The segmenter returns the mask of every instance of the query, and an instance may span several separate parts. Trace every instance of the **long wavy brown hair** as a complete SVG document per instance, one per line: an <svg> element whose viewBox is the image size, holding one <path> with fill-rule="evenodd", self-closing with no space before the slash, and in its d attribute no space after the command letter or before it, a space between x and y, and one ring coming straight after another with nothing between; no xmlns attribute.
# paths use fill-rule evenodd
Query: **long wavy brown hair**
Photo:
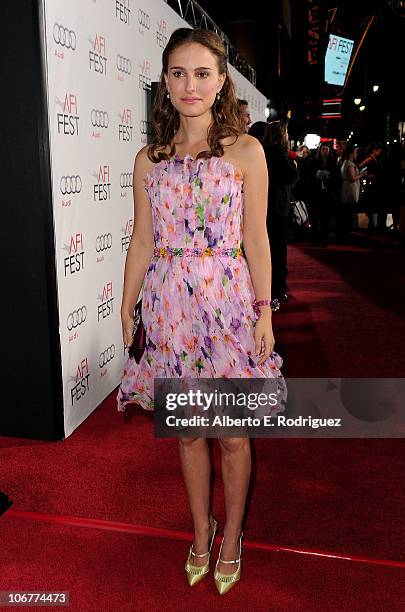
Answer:
<svg viewBox="0 0 405 612"><path fill-rule="evenodd" d="M174 137L179 127L180 122L179 113L167 97L167 90L164 75L168 75L168 66L170 54L177 48L186 43L198 43L210 50L217 59L219 74L227 74L222 88L220 98L216 100L211 108L213 120L208 131L207 139L209 150L201 151L196 158L221 157L224 153L224 147L220 140L233 135L236 140L241 131L235 87L228 73L226 50L220 37L214 32L202 29L179 28L173 32L162 54L162 71L154 105L153 116L154 138L148 152L149 159L155 163L171 157L175 154ZM170 153L165 153L166 148L170 146Z"/></svg>

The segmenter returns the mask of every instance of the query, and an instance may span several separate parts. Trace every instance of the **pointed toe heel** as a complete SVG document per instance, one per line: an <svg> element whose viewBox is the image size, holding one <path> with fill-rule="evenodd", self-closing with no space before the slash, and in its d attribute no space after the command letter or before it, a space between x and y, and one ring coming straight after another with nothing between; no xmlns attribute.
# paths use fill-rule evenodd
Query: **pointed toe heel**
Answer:
<svg viewBox="0 0 405 612"><path fill-rule="evenodd" d="M213 543L214 542L217 529L217 522L214 518L213 524L214 524L213 532L210 541L209 545L209 549L207 553L199 554L194 553L192 544L190 548L188 556L185 566L185 570L187 579L189 586L194 586L199 582L209 573L210 569L210 556ZM208 556L207 563L200 566L196 566L191 563L192 556L200 558Z"/></svg>
<svg viewBox="0 0 405 612"><path fill-rule="evenodd" d="M241 575L242 543L243 532L241 532L239 540L239 555L238 559L233 560L229 561L223 560L221 557L222 546L224 538L222 540L218 558L216 563L214 577L215 583L218 591L220 595L222 595L229 591L240 579ZM237 568L233 573L229 574L224 574L218 570L218 566L219 562L226 563L226 564L235 563L237 564Z"/></svg>

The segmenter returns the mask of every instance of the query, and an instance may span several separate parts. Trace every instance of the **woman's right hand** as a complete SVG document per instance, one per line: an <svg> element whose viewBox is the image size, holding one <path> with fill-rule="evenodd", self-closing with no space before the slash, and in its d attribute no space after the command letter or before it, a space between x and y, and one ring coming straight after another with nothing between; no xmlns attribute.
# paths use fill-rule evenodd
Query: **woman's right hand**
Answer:
<svg viewBox="0 0 405 612"><path fill-rule="evenodd" d="M132 335L134 324L134 317L127 315L121 315L122 328L124 347L128 348L131 346L133 338Z"/></svg>

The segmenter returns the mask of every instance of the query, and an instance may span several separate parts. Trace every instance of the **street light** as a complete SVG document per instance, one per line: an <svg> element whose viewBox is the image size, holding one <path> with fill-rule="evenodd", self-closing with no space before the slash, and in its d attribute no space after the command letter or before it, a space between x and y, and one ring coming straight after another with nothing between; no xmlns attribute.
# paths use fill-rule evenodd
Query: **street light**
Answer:
<svg viewBox="0 0 405 612"><path fill-rule="evenodd" d="M361 111L364 111L366 107L367 106L363 105L359 107L360 112Z"/></svg>
<svg viewBox="0 0 405 612"><path fill-rule="evenodd" d="M361 98L355 98L354 100L354 104L358 106L359 105L361 104Z"/></svg>
<svg viewBox="0 0 405 612"><path fill-rule="evenodd" d="M373 92L377 92L379 88L379 85L374 85L372 89L373 89Z"/></svg>

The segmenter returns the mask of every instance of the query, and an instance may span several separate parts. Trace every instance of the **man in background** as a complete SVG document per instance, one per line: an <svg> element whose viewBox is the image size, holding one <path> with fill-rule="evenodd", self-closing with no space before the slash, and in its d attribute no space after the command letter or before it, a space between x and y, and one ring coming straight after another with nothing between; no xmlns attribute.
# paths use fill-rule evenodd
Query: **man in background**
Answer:
<svg viewBox="0 0 405 612"><path fill-rule="evenodd" d="M248 103L246 100L242 99L238 99L238 107L239 113L242 129L245 133L248 133L249 128L251 121Z"/></svg>

